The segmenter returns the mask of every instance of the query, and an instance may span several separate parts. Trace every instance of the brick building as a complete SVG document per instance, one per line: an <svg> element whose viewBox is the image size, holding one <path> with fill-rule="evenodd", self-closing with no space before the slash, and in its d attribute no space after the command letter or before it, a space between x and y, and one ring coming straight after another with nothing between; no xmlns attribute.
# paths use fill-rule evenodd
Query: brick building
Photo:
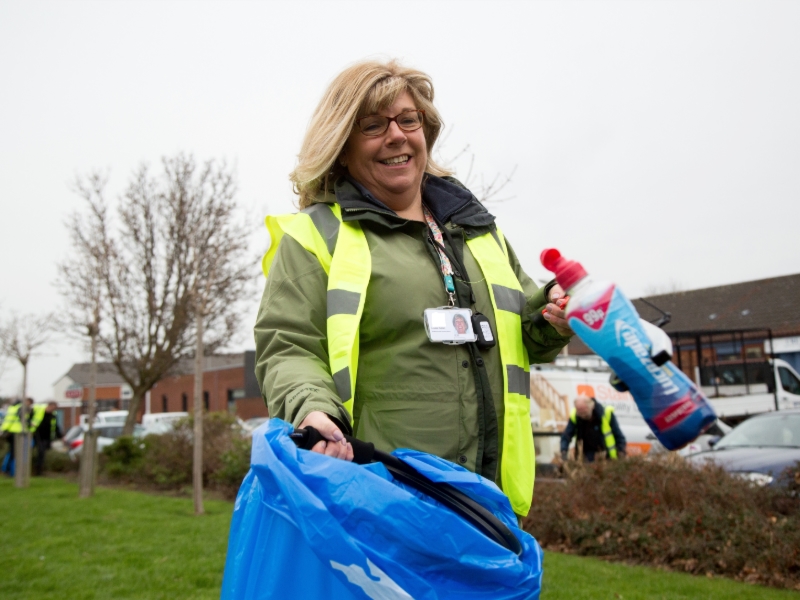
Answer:
<svg viewBox="0 0 800 600"><path fill-rule="evenodd" d="M206 357L203 372L203 401L207 411L227 411L235 414L243 419L259 416L269 416L254 373L255 351L247 351L242 353L228 354L219 354ZM193 411L194 383L194 358L188 358L180 361L172 371L158 382L150 391L149 406L144 406L143 410L151 413L184 411L189 412Z"/></svg>
<svg viewBox="0 0 800 600"><path fill-rule="evenodd" d="M243 419L268 415L254 372L255 351L248 351L239 353L212 355L204 358L203 397L206 409L210 411L229 411ZM185 411L190 413L193 409L194 381L194 358L187 358L182 360L151 389L141 406L138 419L145 413ZM78 421L81 414L87 414L91 363L77 363L54 384L54 397L58 404L62 425L68 428ZM97 385L96 390L97 410L127 410L133 395L131 389L119 375L111 363L98 363Z"/></svg>
<svg viewBox="0 0 800 600"><path fill-rule="evenodd" d="M53 398L57 402L61 416L60 423L64 431L78 422L80 415L88 412L89 387L91 363L77 363L71 367L69 371L55 382L53 386ZM128 408L129 401L132 397L132 390L118 374L112 363L98 363L97 370L96 390L97 410L123 410Z"/></svg>

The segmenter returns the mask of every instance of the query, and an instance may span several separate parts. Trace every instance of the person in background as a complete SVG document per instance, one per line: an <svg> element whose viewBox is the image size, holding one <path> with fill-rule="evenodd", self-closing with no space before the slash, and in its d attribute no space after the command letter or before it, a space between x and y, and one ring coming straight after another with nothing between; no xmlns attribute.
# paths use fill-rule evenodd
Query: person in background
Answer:
<svg viewBox="0 0 800 600"><path fill-rule="evenodd" d="M36 457L34 463L34 475L42 475L44 470L45 456L47 451L51 448L52 442L63 437L63 434L58 424L56 412L57 406L56 402L51 401L46 406L38 405L42 408L36 408L32 422L32 426L36 424L34 431L34 442L36 450Z"/></svg>
<svg viewBox="0 0 800 600"><path fill-rule="evenodd" d="M2 471L8 475L13 476L14 470L15 448L15 435L22 432L22 423L20 419L20 413L22 406L22 402L18 400L9 407L3 420L0 430L8 442L9 448L2 462ZM29 409L34 401L30 398L26 398L26 402L28 410L28 427L30 424L32 415Z"/></svg>
<svg viewBox="0 0 800 600"><path fill-rule="evenodd" d="M582 454L586 462L594 462L597 453L604 453L608 459L614 460L626 454L626 440L620 428L612 406L602 406L595 398L581 395L574 400L574 408L571 412L569 421L561 439L561 460L567 460L569 447L573 437L576 438L576 457L578 445L582 446Z"/></svg>

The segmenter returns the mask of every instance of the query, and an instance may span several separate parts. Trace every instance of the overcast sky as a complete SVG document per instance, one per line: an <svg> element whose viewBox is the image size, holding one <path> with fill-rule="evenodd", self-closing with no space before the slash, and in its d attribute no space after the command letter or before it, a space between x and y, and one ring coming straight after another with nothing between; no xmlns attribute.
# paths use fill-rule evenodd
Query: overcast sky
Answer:
<svg viewBox="0 0 800 600"><path fill-rule="evenodd" d="M56 261L70 251L63 219L80 205L67 183L95 168L111 168L110 193L119 194L136 165L184 150L200 159L223 158L238 165L241 204L260 221L265 213L291 212L294 199L288 179L309 117L329 81L346 65L367 57L396 57L431 74L449 138L441 154L452 157L469 143L476 172L487 178L517 170L503 194L511 198L491 207L530 276L547 278L537 259L542 248L555 246L599 277L614 280L632 297L675 286L691 289L800 272L800 2L700 2L505 2L501 1L293 2L46 2L1 0L0 5L0 314L57 311L60 301L53 287ZM80 346L59 340L31 361L29 392L38 400L51 396L53 382L86 355ZM20 370L7 361L0 382L0 395L18 392ZM233 350L251 348L257 297ZM253 241L261 251L269 245L265 229ZM455 164L464 178L467 160Z"/></svg>

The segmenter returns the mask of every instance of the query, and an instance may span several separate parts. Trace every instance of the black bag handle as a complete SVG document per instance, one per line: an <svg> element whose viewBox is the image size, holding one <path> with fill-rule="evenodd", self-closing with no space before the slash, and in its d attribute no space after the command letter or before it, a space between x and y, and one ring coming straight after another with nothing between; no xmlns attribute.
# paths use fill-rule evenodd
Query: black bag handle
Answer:
<svg viewBox="0 0 800 600"><path fill-rule="evenodd" d="M474 526L486 536L518 556L522 554L522 547L519 541L509 528L487 509L464 493L447 483L433 481L406 463L391 454L377 450L372 443L362 441L351 436L343 435L353 448L354 456L353 462L357 464L368 464L375 461L383 463L395 479L433 498ZM316 443L326 439L314 428L310 426L302 429L296 429L289 435L300 449L310 450Z"/></svg>

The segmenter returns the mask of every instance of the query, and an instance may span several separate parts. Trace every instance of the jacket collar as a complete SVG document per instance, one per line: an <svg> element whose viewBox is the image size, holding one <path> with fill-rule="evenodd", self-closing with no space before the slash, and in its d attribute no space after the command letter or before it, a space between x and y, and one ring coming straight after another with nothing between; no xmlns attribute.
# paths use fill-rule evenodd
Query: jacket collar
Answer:
<svg viewBox="0 0 800 600"><path fill-rule="evenodd" d="M454 178L444 178L426 174L423 184L423 201L440 224L451 222L456 225L479 227L491 226L496 218L474 197L474 195ZM336 199L343 209L342 216L345 221L362 219L377 220L366 216L370 214L383 217L390 227L402 225L407 222L374 196L360 183L348 176L337 181L334 188Z"/></svg>

